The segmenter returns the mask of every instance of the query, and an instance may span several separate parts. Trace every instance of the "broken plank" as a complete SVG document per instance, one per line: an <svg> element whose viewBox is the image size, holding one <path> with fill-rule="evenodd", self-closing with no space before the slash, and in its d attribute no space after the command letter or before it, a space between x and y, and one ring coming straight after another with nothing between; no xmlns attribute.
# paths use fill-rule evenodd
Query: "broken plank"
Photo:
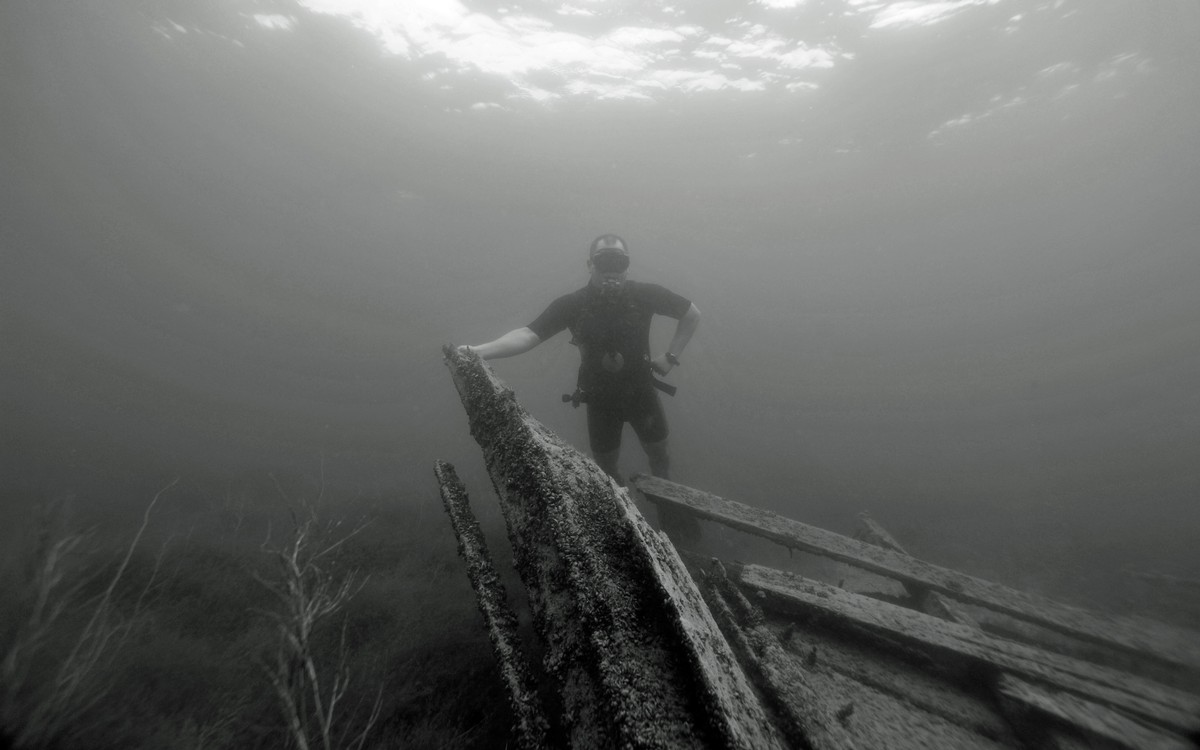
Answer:
<svg viewBox="0 0 1200 750"><path fill-rule="evenodd" d="M550 726L529 670L529 664L520 641L517 618L507 603L506 593L493 564L481 529L470 507L467 490L458 477L453 465L439 460L435 465L435 474L439 482L441 498L459 544L459 553L467 564L467 572L488 632L513 709L520 746L529 750L546 747L549 743Z"/></svg>
<svg viewBox="0 0 1200 750"><path fill-rule="evenodd" d="M1200 713L1200 696L1177 690L1126 673L992 637L966 626L944 621L912 610L861 596L790 573L748 564L742 570L740 583L761 593L760 604L797 615L825 617L836 623L852 625L883 640L898 641L943 660L956 660L974 668L1011 673L1031 680L1051 684L1086 699L1115 708L1177 733L1191 732Z"/></svg>
<svg viewBox="0 0 1200 750"><path fill-rule="evenodd" d="M1157 681L1187 691L1200 692L1200 680L1196 676L1165 668L1160 662L1140 658L1131 652L1113 649L1091 641L1084 641L996 611L976 608L975 613L980 629L989 634L1008 640L1026 643L1036 647L1121 670Z"/></svg>
<svg viewBox="0 0 1200 750"><path fill-rule="evenodd" d="M978 628L979 626L975 619L953 600L939 592L906 583L905 587L917 608L926 613L943 619ZM906 557L911 556L889 532L864 511L858 514L859 525L854 538L882 548L891 550Z"/></svg>
<svg viewBox="0 0 1200 750"><path fill-rule="evenodd" d="M912 599L912 595L908 588L896 580L863 570L862 568L838 561L836 564L840 570L837 578L839 586L854 592L886 600L899 602L906 598ZM872 534L874 530L861 523L856 528L855 538L889 548L889 544L881 539L865 538L862 534ZM861 520L870 517L865 511L859 514Z"/></svg>
<svg viewBox="0 0 1200 750"><path fill-rule="evenodd" d="M956 683L946 675L912 664L894 650L868 646L859 639L819 628L799 629L794 624L785 628L784 646L813 669L832 671L881 693L909 704L923 712L960 727L966 731L1005 746L1017 746L1007 721L995 710L991 698L977 689ZM777 614L773 619L778 630L780 619Z"/></svg>
<svg viewBox="0 0 1200 750"><path fill-rule="evenodd" d="M902 547L899 542L866 511L858 513L858 526L854 538L885 549L890 549L901 554L908 555L907 550Z"/></svg>
<svg viewBox="0 0 1200 750"><path fill-rule="evenodd" d="M687 508L700 517L798 549L845 562L916 587L932 590L964 603L986 607L1086 641L1092 641L1148 659L1186 675L1182 682L1200 677L1200 635L1148 620L1097 614L928 563L890 549L885 549L763 510L641 473L632 482L649 501Z"/></svg>
<svg viewBox="0 0 1200 750"><path fill-rule="evenodd" d="M1103 746L1134 750L1188 750L1192 744L1178 735L1168 735L1144 725L1106 707L1070 694L1052 690L1009 675L1002 675L997 690L1002 705L1007 705L1009 711L1019 717L1032 714L1043 720L1066 727L1084 736L1092 747Z"/></svg>
<svg viewBox="0 0 1200 750"><path fill-rule="evenodd" d="M766 627L760 610L749 603L738 587L731 582L720 562L714 561L704 575L706 600L718 623L768 701L783 720L785 734L795 747L806 747L812 750L847 750L854 747L854 742L837 719L837 696L817 691L810 683L806 672L786 653L775 634Z"/></svg>

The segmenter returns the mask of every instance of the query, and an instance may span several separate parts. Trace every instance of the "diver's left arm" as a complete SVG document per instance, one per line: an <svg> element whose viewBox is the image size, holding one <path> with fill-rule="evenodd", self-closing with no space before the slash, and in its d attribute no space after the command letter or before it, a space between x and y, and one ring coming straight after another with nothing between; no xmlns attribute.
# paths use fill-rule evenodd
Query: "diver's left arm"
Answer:
<svg viewBox="0 0 1200 750"><path fill-rule="evenodd" d="M675 332L666 352L651 361L651 368L660 375L667 375L674 366L668 358L668 354L672 355L675 359L679 358L698 327L700 316L700 312L694 303L689 306L687 311L678 321Z"/></svg>

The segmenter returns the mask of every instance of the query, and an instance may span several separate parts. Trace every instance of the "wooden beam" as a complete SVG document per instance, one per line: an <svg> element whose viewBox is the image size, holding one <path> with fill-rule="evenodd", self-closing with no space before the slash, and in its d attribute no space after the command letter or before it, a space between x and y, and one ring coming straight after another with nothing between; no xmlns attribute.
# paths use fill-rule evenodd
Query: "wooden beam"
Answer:
<svg viewBox="0 0 1200 750"><path fill-rule="evenodd" d="M1070 694L1046 688L1009 675L1002 675L997 689L1001 705L1018 723L1031 714L1042 722L1049 722L1069 729L1083 736L1091 747L1120 748L1124 750L1194 750L1192 743L1177 735L1169 735L1146 726L1106 707Z"/></svg>
<svg viewBox="0 0 1200 750"><path fill-rule="evenodd" d="M688 509L695 515L793 548L839 560L916 587L935 591L962 602L992 609L1086 641L1094 642L1152 660L1183 675L1180 681L1190 684L1200 679L1200 635L1144 619L1101 615L924 562L890 549L886 549L662 479L644 474L634 477L633 484L650 501Z"/></svg>
<svg viewBox="0 0 1200 750"><path fill-rule="evenodd" d="M747 601L744 588L727 578L720 563L714 560L703 576L706 598L727 636L786 725L796 726L805 741L796 745L814 750L846 750L850 748L934 747L985 748L1013 747L1017 744L1004 719L976 689L976 696L938 675L928 674L927 665L914 665L839 638L795 622L780 628L779 616L765 617L761 608Z"/></svg>
<svg viewBox="0 0 1200 750"><path fill-rule="evenodd" d="M934 591L909 587L910 593L917 609L940 618L971 626L1011 640L1018 640L1073 657L1111 666L1183 689L1200 687L1196 677L1180 679L1186 676L1170 669L1163 669L1160 662L1144 659L1126 650L1113 649L1090 640L1086 641L1044 628L1025 619L1018 619L992 609L980 611L978 617L969 613L954 599ZM860 515L854 538L905 554L909 554L890 533L864 511Z"/></svg>
<svg viewBox="0 0 1200 750"><path fill-rule="evenodd" d="M805 747L811 750L840 750L855 747L854 738L837 719L837 696L815 689L810 683L806 670L787 654L777 637L766 625L761 611L747 601L739 588L728 577L721 563L715 560L703 576L706 585L705 597L714 616L743 663L747 665L758 686L783 721L785 734L795 747Z"/></svg>
<svg viewBox="0 0 1200 750"><path fill-rule="evenodd" d="M907 583L905 587L917 608L926 613L946 620L977 628L979 627L975 619L953 600L937 592L924 587L918 587ZM911 556L889 532L871 517L868 512L864 511L858 514L858 527L854 538L882 548L891 550L906 557Z"/></svg>
<svg viewBox="0 0 1200 750"><path fill-rule="evenodd" d="M811 660L814 669L826 669L912 706L966 731L994 741L990 748L1019 746L1006 719L976 685L959 685L950 673L905 661L905 656L892 648L881 649L874 645L864 650L864 644L835 631L796 627L784 646L793 654L804 654L806 664ZM886 747L881 742L874 747Z"/></svg>
<svg viewBox="0 0 1200 750"><path fill-rule="evenodd" d="M907 555L909 554L891 534L875 520L871 516L867 511L862 511L857 515L858 525L854 538L885 549L889 549L901 554Z"/></svg>
<svg viewBox="0 0 1200 750"><path fill-rule="evenodd" d="M1193 732L1200 712L1200 696L1173 689L1126 673L989 636L974 629L928 616L910 609L847 592L839 588L789 573L749 564L743 568L740 583L762 594L759 604L794 615L824 617L842 627L851 625L883 641L900 642L944 661L956 660L973 668L996 673L1010 673L1027 680L1048 684L1088 700L1126 713L1176 733Z"/></svg>
<svg viewBox="0 0 1200 750"><path fill-rule="evenodd" d="M1161 662L1140 658L1128 651L1116 650L1094 642L1081 640L1036 625L1026 620L1020 620L993 610L976 609L980 629L991 635L1005 639L1029 644L1036 647L1121 670L1187 691L1200 692L1200 687L1195 676L1183 674L1177 670L1163 668Z"/></svg>
<svg viewBox="0 0 1200 750"><path fill-rule="evenodd" d="M441 498L459 544L458 551L466 563L468 576L500 667L502 679L508 689L520 746L528 750L536 750L549 746L550 726L536 689L518 632L518 619L507 604L506 593L493 564L481 529L470 507L468 493L451 464L439 460L435 465L435 475L439 482Z"/></svg>

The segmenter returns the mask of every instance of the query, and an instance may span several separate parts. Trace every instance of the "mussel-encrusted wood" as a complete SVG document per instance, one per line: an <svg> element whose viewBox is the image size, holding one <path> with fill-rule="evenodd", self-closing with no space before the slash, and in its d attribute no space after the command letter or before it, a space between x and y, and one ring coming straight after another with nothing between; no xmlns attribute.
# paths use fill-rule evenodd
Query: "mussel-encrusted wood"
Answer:
<svg viewBox="0 0 1200 750"><path fill-rule="evenodd" d="M908 609L865 597L793 574L750 564L741 570L740 582L763 594L763 602L802 617L827 617L890 641L897 642L924 651L942 662L961 661L984 673L1009 674L1054 685L1087 700L1117 709L1146 722L1180 734L1193 731L1200 712L1200 697L1120 671L988 636L971 627L945 621Z"/></svg>
<svg viewBox="0 0 1200 750"><path fill-rule="evenodd" d="M506 593L489 554L481 529L469 505L469 497L452 464L439 460L434 467L443 503L459 543L459 552L467 565L467 571L510 697L518 741L524 750L539 750L551 744L550 725L538 695L536 685L519 636L517 618L507 603Z"/></svg>
<svg viewBox="0 0 1200 750"><path fill-rule="evenodd" d="M515 566L529 594L535 625L545 646L544 667L562 701L561 730L571 748L773 748L786 746L717 626L674 548L645 522L628 495L594 464L527 414L512 394L477 356L447 347L444 354L499 497L514 552Z"/></svg>

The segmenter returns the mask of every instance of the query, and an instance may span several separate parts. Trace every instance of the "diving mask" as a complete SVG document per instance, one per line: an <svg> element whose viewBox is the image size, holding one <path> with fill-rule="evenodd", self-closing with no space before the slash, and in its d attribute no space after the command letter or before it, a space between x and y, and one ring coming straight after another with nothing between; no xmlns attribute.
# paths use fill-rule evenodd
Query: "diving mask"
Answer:
<svg viewBox="0 0 1200 750"><path fill-rule="evenodd" d="M620 251L601 251L592 258L592 264L595 269L602 273L623 273L628 269L630 261L629 256Z"/></svg>

